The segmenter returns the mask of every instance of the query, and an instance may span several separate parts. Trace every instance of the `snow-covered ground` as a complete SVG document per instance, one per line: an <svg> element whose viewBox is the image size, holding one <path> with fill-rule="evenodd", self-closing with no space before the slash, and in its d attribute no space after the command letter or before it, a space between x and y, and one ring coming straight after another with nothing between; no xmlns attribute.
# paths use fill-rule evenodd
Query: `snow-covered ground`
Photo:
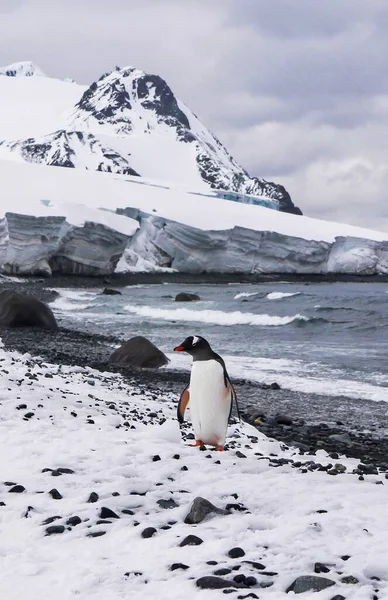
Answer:
<svg viewBox="0 0 388 600"><path fill-rule="evenodd" d="M349 236L380 241L388 240L388 232L380 232L344 224L331 222L280 212L260 206L249 205L193 193L172 184L153 184L151 180L143 180L139 178L92 172L9 161L0 161L0 178L5 191L0 206L0 218L8 211L39 216L60 215L67 216L72 208L71 217L78 226L82 218L76 218L78 209L84 220L88 218L87 209L104 209L103 212L90 212L89 219L95 222L105 222L108 218L106 211L114 211L118 208L131 207L202 230L229 230L237 226L257 231L274 231L281 234L311 240L333 242L336 236ZM115 217L116 221L125 222L126 217ZM48 206L42 204L42 200L50 201ZM114 229L119 227L116 222L111 224Z"/></svg>
<svg viewBox="0 0 388 600"><path fill-rule="evenodd" d="M211 599L224 597L223 590L200 591L195 582L221 568L237 568L223 577L231 581L236 574L252 575L258 582L249 589L235 589L232 598L256 597L280 600L294 596L285 591L298 576L313 574L316 561L326 564L330 572L318 574L334 581L335 585L318 593L307 592L300 597L328 600L341 593L347 600L370 600L377 589L378 599L388 598L388 537L387 488L383 474L366 476L362 481L352 472L358 462L342 457L333 461L321 450L314 456L299 456L298 450L283 447L246 424L230 426L228 452L218 453L190 448L182 441L175 415L177 397L162 397L131 387L118 375L47 364L41 360L0 350L0 564L1 595L9 600L120 599ZM229 515L212 515L197 526L183 523L194 498L200 496L220 507L241 503L247 511L232 509ZM303 463L312 460L321 464L340 463L347 471L336 476L303 468ZM202 539L202 545L180 547L180 543L191 533ZM241 558L229 558L228 551L237 546L246 552ZM147 540L140 535L146 527L155 527L156 533ZM103 506L113 511L119 518L100 517ZM172 508L161 508L159 500L173 500ZM277 459L300 461L302 465L280 464ZM50 526L59 526L61 533L45 534ZM353 575L359 582L343 583L341 579ZM170 570L173 563L182 563L189 568ZM26 488L20 493L11 493L15 484ZM78 525L67 524L69 518L77 516ZM263 564L258 570L244 560ZM61 497L55 500L50 493L55 488ZM74 472L57 474L60 467ZM44 520L59 517L50 524ZM89 502L92 492L98 495Z"/></svg>

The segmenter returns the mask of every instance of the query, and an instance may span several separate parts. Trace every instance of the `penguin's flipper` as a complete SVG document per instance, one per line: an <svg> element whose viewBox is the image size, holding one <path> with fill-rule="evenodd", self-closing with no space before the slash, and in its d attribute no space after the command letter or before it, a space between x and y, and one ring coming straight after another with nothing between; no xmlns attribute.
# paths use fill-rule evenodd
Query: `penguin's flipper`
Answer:
<svg viewBox="0 0 388 600"><path fill-rule="evenodd" d="M229 392L230 390L231 398L231 404L229 416L229 419L232 413L233 404L233 400L235 402L237 414L240 421L241 421L240 411L239 408L237 396L235 389L229 378L229 376L227 376L227 385Z"/></svg>
<svg viewBox="0 0 388 600"><path fill-rule="evenodd" d="M181 425L184 421L184 417L185 411L189 402L190 396L189 390L189 386L186 386L186 387L183 391L180 397L177 410L177 415L178 421Z"/></svg>

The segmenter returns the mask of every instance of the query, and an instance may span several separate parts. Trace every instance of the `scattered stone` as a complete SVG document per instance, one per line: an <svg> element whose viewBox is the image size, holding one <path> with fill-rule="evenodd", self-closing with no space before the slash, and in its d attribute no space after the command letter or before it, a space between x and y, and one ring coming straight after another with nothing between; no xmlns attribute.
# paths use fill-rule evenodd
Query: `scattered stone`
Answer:
<svg viewBox="0 0 388 600"><path fill-rule="evenodd" d="M250 565L254 568L258 570L265 570L265 566L262 564L254 561L250 561L246 560L242 562Z"/></svg>
<svg viewBox="0 0 388 600"><path fill-rule="evenodd" d="M58 500L63 498L63 497L57 489L53 488L48 492L51 496L54 499Z"/></svg>
<svg viewBox="0 0 388 600"><path fill-rule="evenodd" d="M373 465L368 465L361 463L357 466L357 472L361 472L362 474L371 475L378 475L378 471L376 467Z"/></svg>
<svg viewBox="0 0 388 600"><path fill-rule="evenodd" d="M348 561L351 557L350 555L342 555L340 558L344 561Z"/></svg>
<svg viewBox="0 0 388 600"><path fill-rule="evenodd" d="M157 504L163 509L171 509L175 508L179 506L175 501L175 500L171 498L169 499L162 499L157 501Z"/></svg>
<svg viewBox="0 0 388 600"><path fill-rule="evenodd" d="M8 327L12 328L19 327L38 327L53 330L58 328L55 318L50 308L45 304L32 296L21 294L13 290L5 290L0 293L0 327Z"/></svg>
<svg viewBox="0 0 388 600"><path fill-rule="evenodd" d="M143 368L158 368L167 364L169 360L162 351L161 351L151 342L143 336L137 336L127 341L119 348L113 352L109 359L109 362L115 364L123 366L135 366Z"/></svg>
<svg viewBox="0 0 388 600"><path fill-rule="evenodd" d="M252 587L256 585L257 585L257 579L253 576L249 576L247 577L246 577L244 582L248 587Z"/></svg>
<svg viewBox="0 0 388 600"><path fill-rule="evenodd" d="M185 518L183 523L190 524L196 524L200 523L209 515L213 513L223 515L229 514L230 511L219 508L215 506L209 501L201 497L198 497L194 499L189 512Z"/></svg>
<svg viewBox="0 0 388 600"><path fill-rule="evenodd" d="M235 547L228 551L228 556L231 558L239 558L243 556L245 556L245 552L242 548L238 547Z"/></svg>
<svg viewBox="0 0 388 600"><path fill-rule="evenodd" d="M214 575L218 576L222 576L220 577L227 575L231 573L231 569L227 568L221 568L214 571Z"/></svg>
<svg viewBox="0 0 388 600"><path fill-rule="evenodd" d="M233 580L234 582L239 584L241 583L245 583L245 575L243 574L239 574L235 576L234 576Z"/></svg>
<svg viewBox="0 0 388 600"><path fill-rule="evenodd" d="M245 595L241 595L237 596L237 600L242 600L250 598L256 599L258 600L259 598L255 593L251 592L251 593Z"/></svg>
<svg viewBox="0 0 388 600"><path fill-rule="evenodd" d="M330 439L337 442L351 446L353 445L353 441L351 440L350 435L346 432L342 434L333 434L329 436L329 440Z"/></svg>
<svg viewBox="0 0 388 600"><path fill-rule="evenodd" d="M101 519L119 519L120 517L115 512L110 509L106 507L101 507L100 513L99 515Z"/></svg>
<svg viewBox="0 0 388 600"><path fill-rule="evenodd" d="M245 454L244 454L238 450L235 455L239 458L247 458Z"/></svg>
<svg viewBox="0 0 388 600"><path fill-rule="evenodd" d="M218 577L212 576L206 576L198 579L196 582L197 587L204 589L219 589L232 588L245 587L244 585L235 583Z"/></svg>
<svg viewBox="0 0 388 600"><path fill-rule="evenodd" d="M124 514L130 515L134 515L135 514L133 510L129 509L123 509L121 512Z"/></svg>
<svg viewBox="0 0 388 600"><path fill-rule="evenodd" d="M99 537L106 534L106 531L96 531L87 534L87 537L93 537L91 538L98 537Z"/></svg>
<svg viewBox="0 0 388 600"><path fill-rule="evenodd" d="M99 499L99 497L97 493L92 491L87 501L87 503L96 503Z"/></svg>
<svg viewBox="0 0 388 600"><path fill-rule="evenodd" d="M318 562L314 564L314 572L318 574L321 573L328 573L330 570L325 564Z"/></svg>
<svg viewBox="0 0 388 600"><path fill-rule="evenodd" d="M339 463L337 463L334 465L334 469L341 473L345 473L346 471L346 466L343 465Z"/></svg>
<svg viewBox="0 0 388 600"><path fill-rule="evenodd" d="M262 588L268 588L272 586L273 585L273 581L263 581L259 583L259 586Z"/></svg>
<svg viewBox="0 0 388 600"><path fill-rule="evenodd" d="M141 537L146 539L149 538L153 537L157 532L157 530L153 527L148 527L144 529L141 534Z"/></svg>
<svg viewBox="0 0 388 600"><path fill-rule="evenodd" d="M341 582L347 584L355 584L359 583L359 580L355 577L351 575L349 575L341 578Z"/></svg>
<svg viewBox="0 0 388 600"><path fill-rule="evenodd" d="M154 462L161 461L161 457L159 455L155 455L152 457L152 461Z"/></svg>
<svg viewBox="0 0 388 600"><path fill-rule="evenodd" d="M23 493L25 491L25 487L21 485L16 485L7 491L10 493Z"/></svg>
<svg viewBox="0 0 388 600"><path fill-rule="evenodd" d="M75 526L81 523L82 522L80 517L78 516L71 516L66 522L67 525L71 526Z"/></svg>
<svg viewBox="0 0 388 600"><path fill-rule="evenodd" d="M118 290L111 288L104 288L102 292L101 291L101 295L121 295L122 293Z"/></svg>
<svg viewBox="0 0 388 600"><path fill-rule="evenodd" d="M329 600L346 600L346 598L342 595L338 594L336 595Z"/></svg>
<svg viewBox="0 0 388 600"><path fill-rule="evenodd" d="M225 508L226 511L229 511L234 510L242 512L243 511L247 511L248 509L241 503L228 503Z"/></svg>
<svg viewBox="0 0 388 600"><path fill-rule="evenodd" d="M275 420L278 424L282 425L291 426L293 423L292 418L289 417L289 416L282 414L276 414L275 416ZM278 388L271 388L274 389L280 389Z"/></svg>
<svg viewBox="0 0 388 600"><path fill-rule="evenodd" d="M190 568L189 566L182 563L173 563L170 567L170 571L181 570L186 570Z"/></svg>
<svg viewBox="0 0 388 600"><path fill-rule="evenodd" d="M60 534L64 532L65 531L65 527L62 525L53 525L46 528L46 536L47 536L55 534Z"/></svg>
<svg viewBox="0 0 388 600"><path fill-rule="evenodd" d="M306 576L300 576L287 588L286 593L288 593L292 591L296 594L305 593L303 592L311 591L318 592L331 586L336 584L335 582L327 578L308 575Z"/></svg>
<svg viewBox="0 0 388 600"><path fill-rule="evenodd" d="M188 546L186 545L195 546L200 545L204 542L203 541L202 539L194 535L190 535L186 537L185 537L179 545L181 547Z"/></svg>
<svg viewBox="0 0 388 600"><path fill-rule="evenodd" d="M218 562L214 560L210 560L205 563L212 566L214 566L218 564Z"/></svg>
<svg viewBox="0 0 388 600"><path fill-rule="evenodd" d="M175 301L178 302L187 302L196 301L200 300L200 299L199 295L191 293L181 292L182 293L178 293L175 297Z"/></svg>
<svg viewBox="0 0 388 600"><path fill-rule="evenodd" d="M73 470L69 468L64 468L60 467L56 469L59 472L63 474L74 474L74 470Z"/></svg>
<svg viewBox="0 0 388 600"><path fill-rule="evenodd" d="M42 523L42 525L48 525L57 520L63 518L60 516L53 516L45 519Z"/></svg>

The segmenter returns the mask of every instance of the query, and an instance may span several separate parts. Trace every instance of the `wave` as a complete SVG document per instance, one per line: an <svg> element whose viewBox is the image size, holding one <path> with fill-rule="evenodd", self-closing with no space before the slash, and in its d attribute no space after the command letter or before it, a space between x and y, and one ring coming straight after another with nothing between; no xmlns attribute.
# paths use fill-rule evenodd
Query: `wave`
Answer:
<svg viewBox="0 0 388 600"><path fill-rule="evenodd" d="M271 300L275 300L294 296L299 295L302 293L300 292L293 292L295 293L288 292L290 293L282 292L278 292L274 291L276 292L271 292L266 295L267 299Z"/></svg>
<svg viewBox="0 0 388 600"><path fill-rule="evenodd" d="M123 308L133 314L138 316L169 321L180 321L212 324L228 326L239 325L272 326L278 326L287 325L295 321L308 321L309 318L299 314L291 316L275 316L264 314L245 313L238 311L230 312L226 312L214 310L193 310L185 308L175 309L163 309L146 306L132 306L128 305Z"/></svg>
<svg viewBox="0 0 388 600"><path fill-rule="evenodd" d="M242 292L240 293L239 293L234 296L234 299L237 299L251 297L256 296L261 294L261 292Z"/></svg>
<svg viewBox="0 0 388 600"><path fill-rule="evenodd" d="M60 289L50 288L59 293L59 295L50 305L52 309L62 311L81 311L96 307L96 304L92 301L98 298L96 290L92 292L88 291L82 291L66 289Z"/></svg>

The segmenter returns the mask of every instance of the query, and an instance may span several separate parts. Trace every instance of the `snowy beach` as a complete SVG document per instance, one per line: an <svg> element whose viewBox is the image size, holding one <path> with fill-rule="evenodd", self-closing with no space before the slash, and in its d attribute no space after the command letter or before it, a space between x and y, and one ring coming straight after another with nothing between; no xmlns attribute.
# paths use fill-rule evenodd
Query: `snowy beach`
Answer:
<svg viewBox="0 0 388 600"><path fill-rule="evenodd" d="M361 476L356 472L359 461L341 456L335 462L322 450L311 456L266 437L247 424L233 424L229 431L229 448L224 454L190 448L182 440L175 416L176 394L156 395L127 384L120 375L58 365L0 349L1 379L1 551L3 595L10 600L18 598L67 600L74 597L115 600L121 598L220 598L223 590L200 591L198 585L216 584L201 577L218 576L230 583L218 583L233 591L232 597L288 598L286 591L299 576L314 575L327 578L334 583L313 597L329 600L339 594L348 599L367 600L388 597L386 483L384 472ZM196 526L183 523L195 497L203 497L231 514L212 514ZM198 536L200 546L180 546L189 535ZM244 550L237 559L227 555L235 547Z"/></svg>

